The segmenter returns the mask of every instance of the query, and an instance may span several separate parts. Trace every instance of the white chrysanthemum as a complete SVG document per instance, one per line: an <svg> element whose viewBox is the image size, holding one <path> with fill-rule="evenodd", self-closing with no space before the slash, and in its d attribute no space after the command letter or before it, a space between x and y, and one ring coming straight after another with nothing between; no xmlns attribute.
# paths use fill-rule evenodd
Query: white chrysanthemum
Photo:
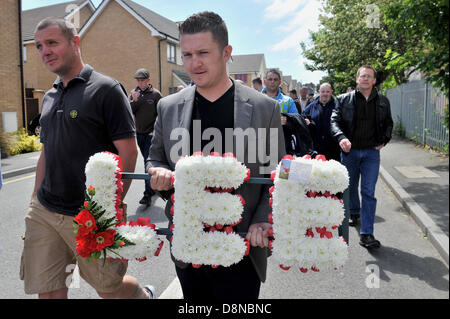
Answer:
<svg viewBox="0 0 450 319"><path fill-rule="evenodd" d="M226 158L213 156L191 156L185 157L178 161L175 168L174 223L172 250L174 257L187 263L197 264L229 266L240 261L246 250L246 245L243 239L238 235L233 233L227 234L219 231L207 233L203 231L203 223L211 225L217 224L230 225L239 221L243 210L243 206L239 197L228 193L212 193L205 191L205 187L232 188L238 188L247 175L247 168L233 157Z"/></svg>
<svg viewBox="0 0 450 319"><path fill-rule="evenodd" d="M334 236L330 239L317 233L315 227L327 227L326 231L334 233L330 228L341 224L344 217L344 207L340 201L329 197L322 197L308 198L306 194L308 191L334 194L345 190L348 185L348 174L345 167L336 161L324 161L298 158L294 161L306 164L312 164L311 176L308 183L302 183L292 180L280 179L278 176L281 165L278 165L274 182L275 186L273 193L273 213L274 229L273 256L282 266L294 266L309 269L313 267L324 270L340 267L344 264L347 257L347 246L342 239ZM305 236L308 228L314 237Z"/></svg>
<svg viewBox="0 0 450 319"><path fill-rule="evenodd" d="M147 226L136 226L124 225L115 228L119 234L135 244L135 245L124 246L113 250L115 252L108 251L108 257L117 258L119 254L122 258L130 260L141 259L145 257L153 256L159 248L161 241L157 236L156 232L151 228Z"/></svg>

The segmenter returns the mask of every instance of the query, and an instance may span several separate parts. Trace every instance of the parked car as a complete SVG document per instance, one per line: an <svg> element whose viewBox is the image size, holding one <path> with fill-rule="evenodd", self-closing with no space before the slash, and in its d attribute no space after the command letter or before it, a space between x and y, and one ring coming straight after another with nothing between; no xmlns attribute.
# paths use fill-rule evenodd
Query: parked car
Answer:
<svg viewBox="0 0 450 319"><path fill-rule="evenodd" d="M28 127L28 131L33 135L40 136L41 127L39 122L41 114L39 114L29 122Z"/></svg>

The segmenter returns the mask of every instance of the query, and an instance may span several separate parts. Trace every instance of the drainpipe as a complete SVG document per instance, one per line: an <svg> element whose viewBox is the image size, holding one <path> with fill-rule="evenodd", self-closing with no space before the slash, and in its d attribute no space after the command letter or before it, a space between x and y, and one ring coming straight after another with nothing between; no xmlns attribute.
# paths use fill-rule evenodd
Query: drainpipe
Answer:
<svg viewBox="0 0 450 319"><path fill-rule="evenodd" d="M167 36L164 37L166 38L162 38L158 40L158 53L159 71L159 91L162 92L162 69L161 52L161 42L165 40L167 40Z"/></svg>
<svg viewBox="0 0 450 319"><path fill-rule="evenodd" d="M22 32L22 19L21 15L22 9L22 0L18 0L18 16L19 38L19 50L20 62L18 66L19 66L20 71L21 93L22 101L21 99L22 109L22 124L24 128L26 128L25 111L25 103L24 86L23 65L23 53Z"/></svg>

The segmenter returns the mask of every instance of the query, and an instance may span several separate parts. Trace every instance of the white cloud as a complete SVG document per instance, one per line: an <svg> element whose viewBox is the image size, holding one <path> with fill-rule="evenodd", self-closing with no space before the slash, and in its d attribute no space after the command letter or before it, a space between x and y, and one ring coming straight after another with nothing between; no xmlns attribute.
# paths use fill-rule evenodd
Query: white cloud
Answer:
<svg viewBox="0 0 450 319"><path fill-rule="evenodd" d="M265 18L274 19L280 19L284 17L293 13L299 6L304 4L307 0L274 0L273 3L264 10Z"/></svg>
<svg viewBox="0 0 450 319"><path fill-rule="evenodd" d="M310 35L309 31L317 31L319 26L319 22L318 18L320 13L321 5L318 0L311 0L299 11L295 15L291 20L289 20L284 24L278 27L279 31L287 35L272 46L271 50L278 51L282 51L299 47L299 42L308 40Z"/></svg>

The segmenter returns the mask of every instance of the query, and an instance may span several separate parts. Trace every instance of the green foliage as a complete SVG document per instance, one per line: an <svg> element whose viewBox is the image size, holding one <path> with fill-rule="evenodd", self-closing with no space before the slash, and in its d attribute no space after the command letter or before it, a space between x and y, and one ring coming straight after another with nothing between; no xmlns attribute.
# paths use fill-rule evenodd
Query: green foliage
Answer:
<svg viewBox="0 0 450 319"><path fill-rule="evenodd" d="M334 85L336 94L343 93L348 86L355 86L356 71L361 65L368 64L376 68L378 72L377 83L382 84L384 89L393 87L406 82L411 74L416 71L423 72L428 80L448 95L449 89L449 25L448 20L449 0L323 0L323 13L320 17L320 26L318 31L311 33L311 43L304 42L300 44L304 55L311 63L305 65L308 70L319 70L328 72L326 80Z"/></svg>
<svg viewBox="0 0 450 319"><path fill-rule="evenodd" d="M32 135L33 136L28 135L28 134L24 128L20 128L17 132L9 133L10 140L8 148L10 155L14 155L31 152L39 151L42 149L42 145L39 141L39 137Z"/></svg>

